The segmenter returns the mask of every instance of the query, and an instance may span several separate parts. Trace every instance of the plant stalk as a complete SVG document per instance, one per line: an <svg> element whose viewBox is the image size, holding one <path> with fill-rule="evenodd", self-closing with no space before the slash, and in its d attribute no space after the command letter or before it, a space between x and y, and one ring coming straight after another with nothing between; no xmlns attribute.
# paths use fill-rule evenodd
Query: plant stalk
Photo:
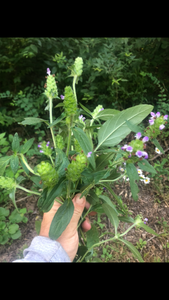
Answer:
<svg viewBox="0 0 169 300"><path fill-rule="evenodd" d="M22 187L23 186L17 185L16 187L25 191L26 192L40 196L41 194L40 193L28 190L27 189Z"/></svg>

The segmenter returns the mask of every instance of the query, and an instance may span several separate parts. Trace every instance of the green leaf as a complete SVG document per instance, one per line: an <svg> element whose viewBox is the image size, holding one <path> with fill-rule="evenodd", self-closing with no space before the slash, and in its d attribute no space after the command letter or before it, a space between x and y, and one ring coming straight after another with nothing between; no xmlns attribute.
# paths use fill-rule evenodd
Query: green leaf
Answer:
<svg viewBox="0 0 169 300"><path fill-rule="evenodd" d="M139 262L144 262L144 261L141 256L139 252L133 245L133 244L126 240L118 238L118 240L119 240L125 244L126 244L127 248L128 247L135 257L135 258L139 260Z"/></svg>
<svg viewBox="0 0 169 300"><path fill-rule="evenodd" d="M155 231L145 224L143 223L145 222L141 222L140 224L139 222L139 227L142 227L143 228L148 232L156 236L158 236L158 235Z"/></svg>
<svg viewBox="0 0 169 300"><path fill-rule="evenodd" d="M41 225L42 221L38 220L36 220L35 223L35 228L37 235L39 235L41 227Z"/></svg>
<svg viewBox="0 0 169 300"><path fill-rule="evenodd" d="M123 222L130 223L134 223L135 221L132 217L124 216L120 216L122 217L118 216L119 220Z"/></svg>
<svg viewBox="0 0 169 300"><path fill-rule="evenodd" d="M9 220L13 223L20 223L22 221L23 217L22 215L21 217L21 213L20 215L19 210L18 212L16 208L11 214L9 217Z"/></svg>
<svg viewBox="0 0 169 300"><path fill-rule="evenodd" d="M15 240L16 239L18 239L21 235L21 231L19 229L17 232L10 236L11 238Z"/></svg>
<svg viewBox="0 0 169 300"><path fill-rule="evenodd" d="M36 138L31 138L33 139L28 140L25 144L20 147L20 153L25 154L31 147L35 139Z"/></svg>
<svg viewBox="0 0 169 300"><path fill-rule="evenodd" d="M18 231L19 225L17 224L12 224L10 225L9 226L9 234L11 234L11 235L15 233L16 233L17 229Z"/></svg>
<svg viewBox="0 0 169 300"><path fill-rule="evenodd" d="M37 185L35 186L38 186L40 188L42 188L43 184L38 183L41 181L41 177L39 176L33 176L29 178Z"/></svg>
<svg viewBox="0 0 169 300"><path fill-rule="evenodd" d="M56 197L60 196L61 193L63 189L64 186L65 188L65 181L66 179L61 178L58 183L54 186L48 195L43 203L40 208L43 212L48 212L50 210L54 200Z"/></svg>
<svg viewBox="0 0 169 300"><path fill-rule="evenodd" d="M99 243L99 233L96 227L96 225L95 227L92 223L91 228L90 230L86 232L87 242L87 247L88 249L92 247L94 244Z"/></svg>
<svg viewBox="0 0 169 300"><path fill-rule="evenodd" d="M10 165L13 172L15 175L17 173L19 166L19 160L18 156L14 154L11 158L10 161Z"/></svg>
<svg viewBox="0 0 169 300"><path fill-rule="evenodd" d="M100 119L106 121L113 117L119 113L120 113L120 111L113 109L105 109L101 111L96 115L95 119Z"/></svg>
<svg viewBox="0 0 169 300"><path fill-rule="evenodd" d="M71 199L66 199L62 205L60 206L55 215L52 221L49 231L49 237L53 240L57 240L59 237L69 224L74 212L74 205Z"/></svg>
<svg viewBox="0 0 169 300"><path fill-rule="evenodd" d="M88 202L92 205L94 205L99 202L99 198L98 197L93 190L90 190L89 194L88 194L86 199L87 201Z"/></svg>
<svg viewBox="0 0 169 300"><path fill-rule="evenodd" d="M117 215L118 215L118 213L115 206L112 202L108 197L104 195L101 195L98 197L105 201L108 205L114 209Z"/></svg>
<svg viewBox="0 0 169 300"><path fill-rule="evenodd" d="M112 160L115 156L115 153L111 153L111 152L107 154L103 154L98 157L97 156L96 163L96 171L98 171L102 170L109 165L109 160L112 161Z"/></svg>
<svg viewBox="0 0 169 300"><path fill-rule="evenodd" d="M151 140L158 149L164 154L164 150L163 149L159 143L157 139L152 139L154 140Z"/></svg>
<svg viewBox="0 0 169 300"><path fill-rule="evenodd" d="M65 112L64 114L63 112L53 123L48 126L48 128L52 127L60 122L62 122L60 121L66 117L66 116Z"/></svg>
<svg viewBox="0 0 169 300"><path fill-rule="evenodd" d="M75 137L79 143L81 147L85 154L86 155L90 152L92 152L91 157L88 158L88 159L90 163L94 169L96 168L95 161L95 159L92 147L91 148L91 143L89 139L82 129L76 127L73 129L72 130Z"/></svg>
<svg viewBox="0 0 169 300"><path fill-rule="evenodd" d="M137 163L140 169L143 169L141 170L146 171L152 173L157 174L157 173L153 166L152 167L146 159L142 159L144 160L140 161Z"/></svg>
<svg viewBox="0 0 169 300"><path fill-rule="evenodd" d="M9 162L11 157L13 156L6 156L1 158L0 159L0 176L2 176L3 175L7 165L8 165Z"/></svg>
<svg viewBox="0 0 169 300"><path fill-rule="evenodd" d="M102 206L106 215L107 215L110 221L114 227L115 229L115 236L117 233L117 229L119 224L119 220L115 209L113 207L106 203L102 204Z"/></svg>
<svg viewBox="0 0 169 300"><path fill-rule="evenodd" d="M9 195L9 196L11 199L17 211L18 211L18 209L16 205L15 198L15 194L16 188L14 187L11 191Z"/></svg>
<svg viewBox="0 0 169 300"><path fill-rule="evenodd" d="M1 216L5 216L5 217L9 215L9 210L6 209L2 207L0 207L0 218Z"/></svg>
<svg viewBox="0 0 169 300"><path fill-rule="evenodd" d="M126 168L127 174L129 178L130 186L132 194L133 199L136 201L138 200L138 194L139 190L137 184L136 185L135 180L139 181L139 177L136 167L135 168L134 164L130 163L128 164L126 164Z"/></svg>
<svg viewBox="0 0 169 300"><path fill-rule="evenodd" d="M154 106L148 105L138 105L124 110L108 120L102 125L98 132L98 144L95 150L96 151L99 147L108 146L106 147L111 147L116 145L120 143L122 139L123 139L129 134L131 130L128 127L125 120L130 121L134 124L138 124L152 111L153 107Z"/></svg>
<svg viewBox="0 0 169 300"><path fill-rule="evenodd" d="M19 152L20 143L19 142L19 138L17 133L15 133L12 143L12 150L15 152Z"/></svg>
<svg viewBox="0 0 169 300"><path fill-rule="evenodd" d="M27 175L29 175L29 171L27 167L21 158L20 162L21 164L23 169ZM24 157L24 159L26 162L27 163L28 163L26 157Z"/></svg>
<svg viewBox="0 0 169 300"><path fill-rule="evenodd" d="M49 125L47 120L42 119L38 118L28 117L30 118L25 118L24 121L23 121L18 124L26 125L30 125L39 123L44 122L48 125Z"/></svg>
<svg viewBox="0 0 169 300"><path fill-rule="evenodd" d="M5 135L7 133L1 133L0 135L0 139L2 139Z"/></svg>
<svg viewBox="0 0 169 300"><path fill-rule="evenodd" d="M92 116L92 112L90 110L80 103L79 102L80 105L83 109L85 111L90 115Z"/></svg>
<svg viewBox="0 0 169 300"><path fill-rule="evenodd" d="M133 124L129 121L125 120L126 123L130 130L136 133L141 132L142 135L144 135L144 130L142 129L138 126L134 124Z"/></svg>

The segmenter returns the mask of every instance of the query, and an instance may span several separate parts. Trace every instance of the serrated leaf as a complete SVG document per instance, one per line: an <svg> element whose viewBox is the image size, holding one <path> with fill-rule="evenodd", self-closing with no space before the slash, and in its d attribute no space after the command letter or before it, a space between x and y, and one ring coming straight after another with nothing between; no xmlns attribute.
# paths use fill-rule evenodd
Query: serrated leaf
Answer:
<svg viewBox="0 0 169 300"><path fill-rule="evenodd" d="M136 258L140 261L138 262L144 262L144 261L141 256L139 252L133 245L133 244L126 240L120 238L117 240L120 240L122 242L128 247L135 257Z"/></svg>
<svg viewBox="0 0 169 300"><path fill-rule="evenodd" d="M19 143L19 138L17 133L15 133L12 143L12 150L15 152L19 152L20 142Z"/></svg>
<svg viewBox="0 0 169 300"><path fill-rule="evenodd" d="M100 119L106 121L113 117L119 113L120 113L120 111L113 109L105 109L101 111L96 115L95 119Z"/></svg>
<svg viewBox="0 0 169 300"><path fill-rule="evenodd" d="M142 159L144 160L140 161L137 163L140 169L143 169L141 170L145 171L152 173L157 174L157 173L153 166L149 164L149 163L146 159Z"/></svg>
<svg viewBox="0 0 169 300"><path fill-rule="evenodd" d="M138 124L152 111L153 107L154 106L148 105L138 105L124 110L108 120L102 125L98 132L98 144L95 150L95 151L100 147L111 147L116 145L120 143L122 139L124 139L131 131L128 127L125 120L132 122L132 124Z"/></svg>
<svg viewBox="0 0 169 300"><path fill-rule="evenodd" d="M102 206L106 215L107 215L110 221L114 227L115 229L115 235L117 234L117 230L119 223L119 221L118 216L114 208L106 203L102 204Z"/></svg>
<svg viewBox="0 0 169 300"><path fill-rule="evenodd" d="M25 144L20 147L20 153L25 154L31 147L35 139L36 138L31 138L33 139L28 140Z"/></svg>
<svg viewBox="0 0 169 300"><path fill-rule="evenodd" d="M15 175L17 173L19 166L19 159L17 155L13 155L10 160L10 165L13 172Z"/></svg>
<svg viewBox="0 0 169 300"><path fill-rule="evenodd" d="M87 242L87 247L88 249L92 247L94 244L99 243L99 233L96 227L96 225L95 227L92 223L91 228L90 230L86 232Z"/></svg>
<svg viewBox="0 0 169 300"><path fill-rule="evenodd" d="M55 215L52 221L49 231L49 237L53 240L57 240L59 237L69 224L74 212L74 205L71 199L66 199L62 205L60 206Z"/></svg>
<svg viewBox="0 0 169 300"><path fill-rule="evenodd" d="M135 168L134 164L130 163L128 164L126 164L126 168L127 174L129 178L130 186L132 194L133 199L136 201L138 200L138 194L139 190L137 184L136 185L135 180L139 181L139 177L136 167Z"/></svg>
<svg viewBox="0 0 169 300"><path fill-rule="evenodd" d="M48 123L49 122L43 119L30 117L29 118L25 118L24 121L20 122L20 124L25 125L31 125L39 123L44 122L49 125Z"/></svg>
<svg viewBox="0 0 169 300"><path fill-rule="evenodd" d="M84 152L86 156L89 152L92 152L91 157L88 158L88 159L90 163L94 169L96 168L95 161L95 159L92 147L91 148L91 143L89 139L82 129L75 127L77 128L72 129L74 135L77 141L79 142L80 146Z"/></svg>

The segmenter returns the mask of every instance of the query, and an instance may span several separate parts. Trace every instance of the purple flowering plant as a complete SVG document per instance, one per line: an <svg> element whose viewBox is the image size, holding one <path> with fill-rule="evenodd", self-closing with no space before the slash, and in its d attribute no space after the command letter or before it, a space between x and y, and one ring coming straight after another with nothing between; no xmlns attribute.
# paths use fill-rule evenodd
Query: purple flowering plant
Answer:
<svg viewBox="0 0 169 300"><path fill-rule="evenodd" d="M13 172L16 174L20 162L24 170L23 171L36 186L37 190L29 190L20 184L22 180L15 177L10 181L10 194L12 201L16 208L15 196L16 188L21 189L28 193L37 195L39 197L38 204L39 209L43 212L48 212L53 205L54 201L58 201L61 205L62 209L57 211L53 219L49 232L49 237L55 241L67 227L72 217L74 210L74 206L72 200L75 194L81 192L81 198L84 194L91 207L83 213L78 225L79 235L82 234L80 226L85 219L86 215L92 210L98 213L105 213L108 217L114 227L115 234L108 239L112 241L118 240L127 245L139 261L143 261L142 257L135 247L130 243L126 241L123 237L133 226L139 226L156 235L154 231L145 224L143 218L138 216L134 219L128 216L127 208L115 193L114 189L112 189L111 184L126 176L129 182L133 198L136 202L138 199L138 189L136 181L139 182L139 175L147 184L150 180L144 177L141 170L152 172L156 172L154 168L148 163L148 153L145 151L147 142L152 141L159 148L156 138L164 128L168 115L161 116L159 112L155 114L151 105L138 105L122 111L118 111L113 109L104 109L102 105L99 105L92 111L81 104L79 108L76 92L76 85L80 76L82 75L83 61L81 57L77 57L71 70L70 77L73 77L73 85L64 87L63 95L58 96L58 91L55 79L48 67L47 72L47 80L44 93L46 96L46 101L47 105L45 109L49 111L49 121L37 118L25 118L21 125L30 125L42 122L46 124L51 134L51 140L42 142L37 145L41 162L33 168L28 163L25 156L26 152L33 146L34 139L28 140L25 144L20 146L18 134L15 133L12 144L12 149L14 154L5 160L0 159L0 166L5 169L9 161ZM86 234L83 244L80 242L77 261L88 261L92 256L93 248L105 242L99 240L99 234L96 227L92 224L92 228ZM128 230L121 234L117 232L119 221L133 223ZM121 147L119 145L121 142L131 131L135 132L135 139ZM151 118L147 128L144 131L137 126L151 113ZM0 176L0 186L9 189L5 176ZM63 109L61 115L55 119L55 109L62 105ZM53 99L60 99L61 105L53 106ZM114 203L110 198L109 193L114 197ZM86 251L84 255L84 248Z"/></svg>

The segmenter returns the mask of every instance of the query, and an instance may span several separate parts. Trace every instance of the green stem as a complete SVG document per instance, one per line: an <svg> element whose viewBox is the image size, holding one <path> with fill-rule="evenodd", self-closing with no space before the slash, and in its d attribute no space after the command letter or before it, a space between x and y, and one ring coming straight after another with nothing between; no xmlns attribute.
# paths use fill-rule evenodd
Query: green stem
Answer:
<svg viewBox="0 0 169 300"><path fill-rule="evenodd" d="M73 89L76 102L77 105L77 98L75 85L77 77L79 76L75 75L73 79Z"/></svg>
<svg viewBox="0 0 169 300"><path fill-rule="evenodd" d="M85 218L88 214L92 207L92 205L91 205L86 213L83 217L79 224L78 223L77 230L81 224L84 220Z"/></svg>
<svg viewBox="0 0 169 300"><path fill-rule="evenodd" d="M49 109L50 123L51 125L53 123L52 108L52 99L50 96L49 101ZM56 144L54 135L53 130L53 129L54 128L50 127L52 137L54 145L55 151L56 149Z"/></svg>
<svg viewBox="0 0 169 300"><path fill-rule="evenodd" d="M67 192L67 200L70 196L70 191L71 185L71 181L69 179L68 183Z"/></svg>
<svg viewBox="0 0 169 300"><path fill-rule="evenodd" d="M49 156L53 166L55 166L54 162L51 156L52 155Z"/></svg>
<svg viewBox="0 0 169 300"><path fill-rule="evenodd" d="M26 192L40 196L41 194L40 193L28 190L27 189L22 187L19 185L16 186L16 187L25 191Z"/></svg>
<svg viewBox="0 0 169 300"><path fill-rule="evenodd" d="M29 171L35 175L39 176L39 174L34 172L31 168L27 163L25 159L23 154L20 154L21 158L23 162L26 166Z"/></svg>
<svg viewBox="0 0 169 300"><path fill-rule="evenodd" d="M71 140L71 136L70 123L68 126L68 141L67 148L66 155L68 158L70 146Z"/></svg>

